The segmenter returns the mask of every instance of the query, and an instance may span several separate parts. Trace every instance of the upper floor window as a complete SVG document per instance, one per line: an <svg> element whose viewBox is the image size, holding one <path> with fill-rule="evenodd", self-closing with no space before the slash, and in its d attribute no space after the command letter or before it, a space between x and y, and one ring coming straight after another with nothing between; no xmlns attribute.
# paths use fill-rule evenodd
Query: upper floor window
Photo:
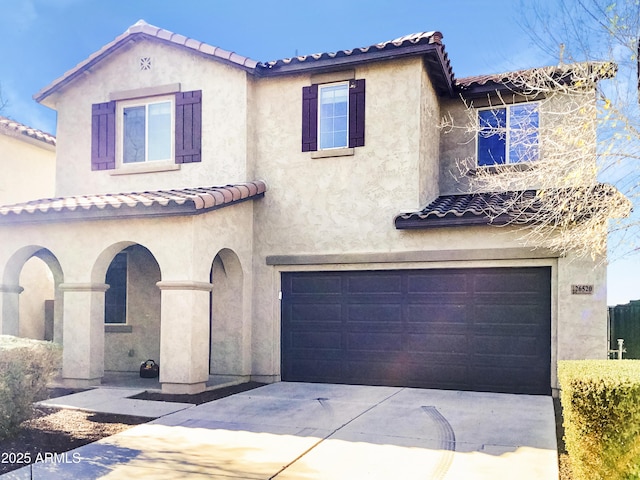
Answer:
<svg viewBox="0 0 640 480"><path fill-rule="evenodd" d="M337 82L322 84L314 84L303 88L302 119L302 151L312 151L359 147L364 146L365 130L365 79L357 79L343 82Z"/></svg>
<svg viewBox="0 0 640 480"><path fill-rule="evenodd" d="M320 93L319 121L320 133L320 149L342 148L346 148L348 144L348 102L349 98L348 91L348 83L343 82L338 84L332 84L324 85L319 87Z"/></svg>
<svg viewBox="0 0 640 480"><path fill-rule="evenodd" d="M173 99L167 99L163 101L156 101L142 104L131 102L122 102L119 106L119 116L121 123L121 134L120 139L123 164L154 161L169 161L173 159Z"/></svg>
<svg viewBox="0 0 640 480"><path fill-rule="evenodd" d="M116 100L92 105L91 170L109 170L145 162L168 161L178 164L201 162L202 100L202 92L198 90L133 100Z"/></svg>
<svg viewBox="0 0 640 480"><path fill-rule="evenodd" d="M503 107L482 109L478 110L477 162L479 166L486 166L511 164L536 160L539 158L539 147L538 143L539 127L539 111L537 102L521 104L509 105Z"/></svg>

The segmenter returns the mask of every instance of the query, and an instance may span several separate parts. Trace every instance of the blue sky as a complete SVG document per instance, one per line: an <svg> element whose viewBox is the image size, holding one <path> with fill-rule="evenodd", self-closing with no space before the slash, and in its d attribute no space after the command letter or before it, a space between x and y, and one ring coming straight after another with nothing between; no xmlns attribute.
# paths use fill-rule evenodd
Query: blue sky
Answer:
<svg viewBox="0 0 640 480"><path fill-rule="evenodd" d="M242 2L205 0L0 0L0 85L7 105L2 115L55 134L55 112L32 101L32 95L120 34L140 19L157 26L260 61L366 46L416 32L438 30L444 34L443 42L457 77L558 63L557 59L543 53L517 21L528 14L527 6L533 3L543 7L552 0L490 0L371 0L367 1L327 0L304 2L297 0L246 0ZM617 261L609 267L609 303L614 304L640 298L640 258Z"/></svg>

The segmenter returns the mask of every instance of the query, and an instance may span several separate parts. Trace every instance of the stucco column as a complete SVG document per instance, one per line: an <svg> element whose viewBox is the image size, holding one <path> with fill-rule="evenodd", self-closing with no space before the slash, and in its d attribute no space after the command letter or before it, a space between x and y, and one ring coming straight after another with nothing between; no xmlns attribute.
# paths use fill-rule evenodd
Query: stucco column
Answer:
<svg viewBox="0 0 640 480"><path fill-rule="evenodd" d="M71 387L83 387L100 384L104 371L104 319L105 291L110 287L106 284L100 283L63 283L58 287L63 293L64 300L63 313L63 378L66 384Z"/></svg>
<svg viewBox="0 0 640 480"><path fill-rule="evenodd" d="M0 334L7 335L19 336L19 295L24 289L18 285L0 285Z"/></svg>
<svg viewBox="0 0 640 480"><path fill-rule="evenodd" d="M198 393L205 390L208 378L209 356L209 301L212 284L207 282L185 281L161 281L156 284L161 290L161 334L160 357L160 379L163 393Z"/></svg>

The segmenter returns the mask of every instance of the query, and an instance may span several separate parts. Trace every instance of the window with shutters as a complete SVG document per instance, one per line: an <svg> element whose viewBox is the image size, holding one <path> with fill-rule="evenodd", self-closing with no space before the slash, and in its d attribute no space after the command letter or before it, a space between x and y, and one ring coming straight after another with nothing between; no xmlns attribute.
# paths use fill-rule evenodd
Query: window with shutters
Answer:
<svg viewBox="0 0 640 480"><path fill-rule="evenodd" d="M92 145L91 166L92 170L121 170L125 172L137 165L153 165L158 166L201 162L201 138L202 98L201 91L187 91L174 94L127 100L118 100L92 105Z"/></svg>
<svg viewBox="0 0 640 480"><path fill-rule="evenodd" d="M316 84L303 88L302 121L302 151L325 151L329 153L333 150L365 146L365 79L359 79L346 81L323 84Z"/></svg>

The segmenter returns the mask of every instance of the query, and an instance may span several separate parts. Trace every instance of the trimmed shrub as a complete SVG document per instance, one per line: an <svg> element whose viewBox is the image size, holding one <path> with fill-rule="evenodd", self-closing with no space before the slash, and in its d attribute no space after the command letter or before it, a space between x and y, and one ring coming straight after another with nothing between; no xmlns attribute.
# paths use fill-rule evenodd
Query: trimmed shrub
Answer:
<svg viewBox="0 0 640 480"><path fill-rule="evenodd" d="M46 398L46 385L60 368L61 358L61 347L55 343L28 339L4 335L0 335L0 440L14 433L19 427L22 422L31 418L33 413L33 402Z"/></svg>
<svg viewBox="0 0 640 480"><path fill-rule="evenodd" d="M595 480L640 479L640 360L585 360L583 361L560 361L558 371L564 419L566 449L570 458L575 480Z"/></svg>

